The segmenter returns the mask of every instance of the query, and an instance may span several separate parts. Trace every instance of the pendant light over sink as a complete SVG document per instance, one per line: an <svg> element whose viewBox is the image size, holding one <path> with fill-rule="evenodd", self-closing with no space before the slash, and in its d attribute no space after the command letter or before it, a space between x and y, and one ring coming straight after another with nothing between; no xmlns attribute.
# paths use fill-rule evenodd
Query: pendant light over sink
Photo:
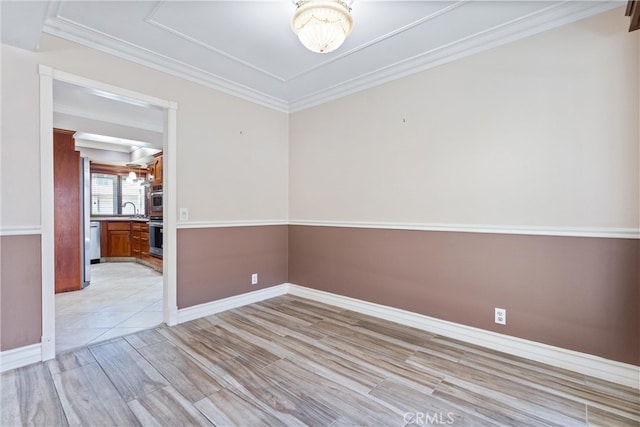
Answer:
<svg viewBox="0 0 640 427"><path fill-rule="evenodd" d="M137 181L138 179L135 171L134 170L130 170L128 175L126 179L125 180L126 183L131 184ZM140 169L141 165L137 164L127 164L126 166L131 169L132 168L136 168Z"/></svg>
<svg viewBox="0 0 640 427"><path fill-rule="evenodd" d="M333 51L343 44L346 38L352 32L353 22L350 13L351 9L346 2L336 0L301 0L296 3L296 10L292 19L292 29L304 46L315 53L328 53Z"/></svg>

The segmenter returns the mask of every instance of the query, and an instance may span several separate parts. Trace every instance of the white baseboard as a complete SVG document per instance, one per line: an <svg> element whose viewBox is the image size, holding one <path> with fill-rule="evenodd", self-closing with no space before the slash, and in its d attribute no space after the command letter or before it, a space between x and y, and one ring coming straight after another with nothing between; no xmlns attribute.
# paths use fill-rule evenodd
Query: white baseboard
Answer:
<svg viewBox="0 0 640 427"><path fill-rule="evenodd" d="M366 301L291 284L283 284L179 310L177 314L178 324L286 294L302 297L365 314L492 349L602 379L634 388L640 388L640 367L633 365L605 359L601 357L484 330ZM0 352L0 373L5 371L41 361L42 357L41 343Z"/></svg>
<svg viewBox="0 0 640 427"><path fill-rule="evenodd" d="M218 300L178 310L178 323L181 323L218 313L224 311L286 294L288 290L288 284L282 284L247 293Z"/></svg>
<svg viewBox="0 0 640 427"><path fill-rule="evenodd" d="M290 283L288 289L289 294L317 301L413 327L423 330L532 360L584 374L634 388L640 388L640 367L633 365L605 359L601 357L501 334L443 320L391 307L300 286Z"/></svg>
<svg viewBox="0 0 640 427"><path fill-rule="evenodd" d="M41 344L39 343L0 352L0 372L4 372L13 369L28 365L34 363L40 362L42 359Z"/></svg>
<svg viewBox="0 0 640 427"><path fill-rule="evenodd" d="M288 290L288 284L282 284L239 295L218 300L212 302L177 310L177 315L170 316L170 324L182 323L253 303L262 301L267 299L286 294ZM42 361L43 351L44 346L40 343L32 345L26 346L2 352L0 352L0 372L6 371Z"/></svg>

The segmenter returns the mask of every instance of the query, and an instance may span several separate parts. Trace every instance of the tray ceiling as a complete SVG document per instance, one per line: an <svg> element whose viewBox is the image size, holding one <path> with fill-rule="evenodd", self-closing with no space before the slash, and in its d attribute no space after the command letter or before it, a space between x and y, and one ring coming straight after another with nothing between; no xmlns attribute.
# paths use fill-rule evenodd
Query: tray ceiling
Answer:
<svg viewBox="0 0 640 427"><path fill-rule="evenodd" d="M626 1L390 1L356 0L351 2L355 29L339 49L329 54L317 54L304 49L291 30L290 21L295 5L290 1L79 1L2 1L2 41L19 47L36 50L42 31L70 40L197 82L281 111L296 111L487 49L624 5Z"/></svg>

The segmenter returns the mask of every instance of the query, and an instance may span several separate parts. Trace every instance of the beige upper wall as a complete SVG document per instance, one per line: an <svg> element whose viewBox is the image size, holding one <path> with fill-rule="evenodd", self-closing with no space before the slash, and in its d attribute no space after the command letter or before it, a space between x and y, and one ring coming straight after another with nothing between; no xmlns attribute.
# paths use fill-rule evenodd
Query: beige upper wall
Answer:
<svg viewBox="0 0 640 427"><path fill-rule="evenodd" d="M628 21L620 9L582 21L292 115L290 119L290 220L314 220L576 227L639 227L639 116L638 33L627 33Z"/></svg>
<svg viewBox="0 0 640 427"><path fill-rule="evenodd" d="M288 206L290 219L588 227L639 227L638 120L638 33L627 33L628 22L619 9L289 116L76 44L45 35L38 54L2 45L1 226L37 226L40 222L38 106L38 63L79 75L178 102L177 207L189 207L191 221L286 219Z"/></svg>
<svg viewBox="0 0 640 427"><path fill-rule="evenodd" d="M178 103L177 128L177 207L188 207L191 221L266 220L286 220L288 205L288 115L240 99L55 37L44 35L39 52L34 53L2 45L2 82L1 201L1 227L39 226L40 222L39 86L38 63L81 76Z"/></svg>

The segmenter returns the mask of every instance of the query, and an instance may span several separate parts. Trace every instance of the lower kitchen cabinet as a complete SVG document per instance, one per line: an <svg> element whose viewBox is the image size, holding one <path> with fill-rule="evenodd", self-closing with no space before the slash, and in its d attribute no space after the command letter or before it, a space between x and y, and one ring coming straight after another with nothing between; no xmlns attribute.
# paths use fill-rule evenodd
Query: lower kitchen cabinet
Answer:
<svg viewBox="0 0 640 427"><path fill-rule="evenodd" d="M131 225L132 251L132 256L139 259L149 259L149 228L148 223L138 222L132 222Z"/></svg>
<svg viewBox="0 0 640 427"><path fill-rule="evenodd" d="M128 221L124 220L112 221L106 219L102 221L101 230L101 256L105 258L132 258L137 262L152 268L162 273L162 260L151 256L149 251L150 247L149 224L144 221Z"/></svg>
<svg viewBox="0 0 640 427"><path fill-rule="evenodd" d="M116 222L107 222L107 257L132 257L131 232L131 223L127 221L120 221Z"/></svg>

